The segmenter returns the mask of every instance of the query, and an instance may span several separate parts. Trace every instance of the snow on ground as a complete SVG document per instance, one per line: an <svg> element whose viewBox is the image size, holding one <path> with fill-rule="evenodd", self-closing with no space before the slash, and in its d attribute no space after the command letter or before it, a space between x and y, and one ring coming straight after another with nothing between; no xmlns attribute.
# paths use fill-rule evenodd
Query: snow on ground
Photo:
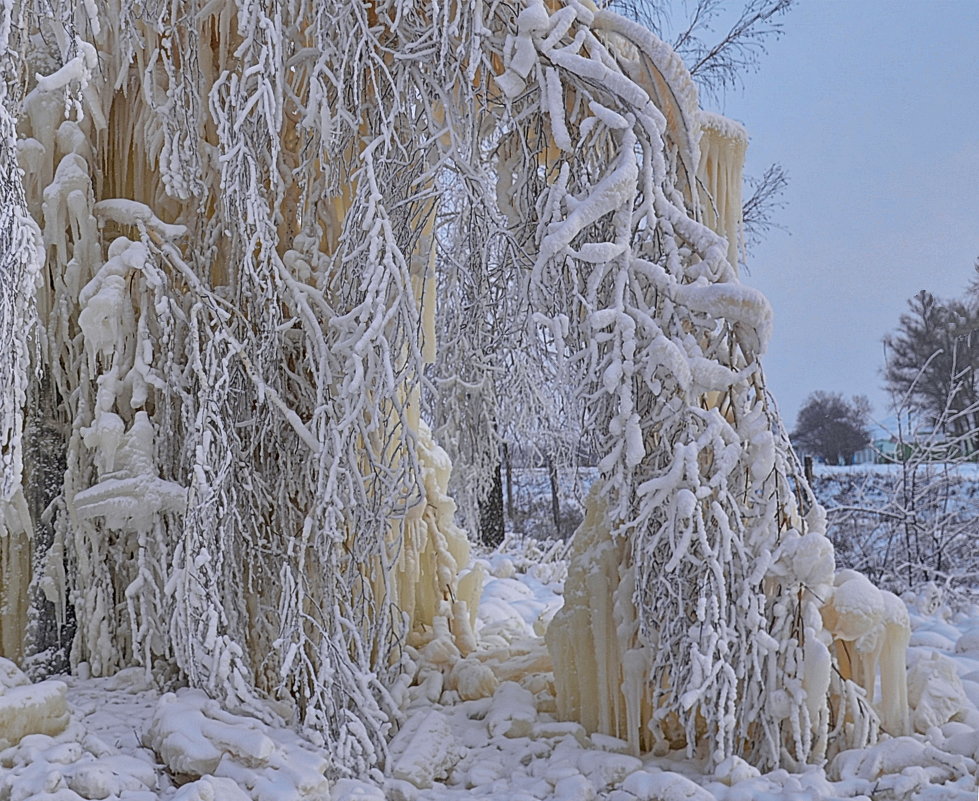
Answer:
<svg viewBox="0 0 979 801"><path fill-rule="evenodd" d="M899 463L885 464L866 464L849 466L815 465L813 489L820 503L829 508L839 505L850 505L882 507L899 501L904 479L917 484L908 488L908 493L923 493L926 487L940 479L950 508L960 508L970 512L974 510L979 492L979 463L956 464L926 463L903 465Z"/></svg>
<svg viewBox="0 0 979 801"><path fill-rule="evenodd" d="M793 774L781 769L764 775L738 759L729 760L713 775L705 775L703 764L678 752L662 758L630 756L625 743L556 719L547 656L540 634L561 603L565 544L515 538L481 562L488 575L478 621L479 649L446 673L425 664L424 647L408 651L419 667L418 684L405 692L405 722L393 740L387 778L375 783L346 779L330 787L323 777L330 757L288 729L227 712L196 690L161 693L141 669L127 669L110 678L67 677L30 686L10 662L0 661L0 801L78 801L83 798L134 801L457 801L470 798L497 801L825 801L836 799L931 801L975 801L979 736L979 606L954 614L931 587L909 598L914 628L910 652L911 693L927 733L885 740L870 749L841 753L828 765ZM5 739L4 716L16 700L20 714L33 707L37 732L12 745ZM67 698L69 720L57 700Z"/></svg>

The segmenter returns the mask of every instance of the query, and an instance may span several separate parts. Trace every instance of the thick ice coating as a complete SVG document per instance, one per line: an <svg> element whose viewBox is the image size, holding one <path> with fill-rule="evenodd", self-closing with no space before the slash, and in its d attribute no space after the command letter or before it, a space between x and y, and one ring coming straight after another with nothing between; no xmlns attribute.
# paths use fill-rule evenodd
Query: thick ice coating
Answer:
<svg viewBox="0 0 979 801"><path fill-rule="evenodd" d="M566 607L548 632L561 713L626 740L634 751L681 745L715 765L793 766L821 760L834 748L868 742L877 730L864 685L876 669L895 694L880 707L889 727L905 725L898 680L903 622L895 602L841 583L834 598L840 642L859 644L849 675L831 669L841 653L818 611L833 570L820 513L792 455L758 362L772 328L769 303L737 277L743 129L700 110L693 80L675 51L643 27L587 0L428 4L409 0L216 0L195 5L53 0L0 4L0 194L5 197L0 322L0 654L105 675L131 665L173 676L193 689L194 717L209 732L200 759L272 760L262 740L216 745L224 713L295 724L323 742L333 774L363 776L385 764L414 645L431 671L422 681L474 698L519 696L492 658L480 659L473 614L480 583L449 487L464 493L467 517L499 475L502 441L541 442L558 455L583 446L595 451L601 476L575 547ZM153 740L191 775L203 766L185 758L162 711ZM406 756L402 772L427 783L423 757L446 769L453 755L444 748ZM517 713L497 722L502 737L531 725ZM221 791L201 778L181 791L188 798ZM518 667L543 671L548 659L537 646ZM444 736L437 717L425 729Z"/></svg>

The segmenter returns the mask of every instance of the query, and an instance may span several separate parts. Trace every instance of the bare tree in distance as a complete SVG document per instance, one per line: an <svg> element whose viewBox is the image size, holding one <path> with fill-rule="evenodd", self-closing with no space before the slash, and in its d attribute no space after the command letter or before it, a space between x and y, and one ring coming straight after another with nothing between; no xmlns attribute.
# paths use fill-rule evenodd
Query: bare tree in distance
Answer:
<svg viewBox="0 0 979 801"><path fill-rule="evenodd" d="M976 412L979 401L979 288L974 281L964 299L943 300L923 290L908 301L908 311L901 315L897 329L884 339L886 362L884 370L885 385L894 398L895 411L907 407L920 414L933 429L960 441L966 452L975 451L977 440L970 433L979 428Z"/></svg>
<svg viewBox="0 0 979 801"><path fill-rule="evenodd" d="M829 528L841 564L863 571L880 584L898 592L909 590L920 592L923 585L932 585L936 594L967 603L974 599L979 560L974 543L975 520L979 517L979 501L967 462L975 461L975 446L979 439L979 406L975 370L979 357L979 283L973 280L964 299L944 301L923 290L910 300L896 331L886 338L885 384L892 397L894 451L890 458L897 463L891 472L880 475L857 474L837 477L839 497L826 500Z"/></svg>
<svg viewBox="0 0 979 801"><path fill-rule="evenodd" d="M809 395L799 412L795 431L791 435L792 442L798 450L818 458L828 464L852 464L854 454L869 443L868 424L870 409L869 401L863 396L854 396L852 401L847 401L842 394L817 391Z"/></svg>

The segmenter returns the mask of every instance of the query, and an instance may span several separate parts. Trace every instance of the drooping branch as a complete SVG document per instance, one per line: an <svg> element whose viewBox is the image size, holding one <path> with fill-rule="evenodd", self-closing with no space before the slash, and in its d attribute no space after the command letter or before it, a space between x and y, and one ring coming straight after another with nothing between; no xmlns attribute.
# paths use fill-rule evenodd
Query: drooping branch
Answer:
<svg viewBox="0 0 979 801"><path fill-rule="evenodd" d="M654 0L609 0L608 7L639 21L670 42L688 66L690 73L706 95L716 97L741 84L745 76L755 69L769 42L782 34L782 17L792 8L794 0L746 0L735 13L731 13L731 4L720 0L697 0L692 4L684 3L679 11L673 3Z"/></svg>

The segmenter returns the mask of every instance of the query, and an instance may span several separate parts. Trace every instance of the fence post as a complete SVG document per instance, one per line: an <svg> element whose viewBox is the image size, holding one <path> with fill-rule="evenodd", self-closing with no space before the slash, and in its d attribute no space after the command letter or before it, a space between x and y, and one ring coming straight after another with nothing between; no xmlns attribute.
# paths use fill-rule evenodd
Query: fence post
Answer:
<svg viewBox="0 0 979 801"><path fill-rule="evenodd" d="M558 477L557 468L552 457L549 453L547 456L547 465L550 482L552 507L552 514L555 526L556 533L558 538L563 538L561 529L559 496L558 485Z"/></svg>

